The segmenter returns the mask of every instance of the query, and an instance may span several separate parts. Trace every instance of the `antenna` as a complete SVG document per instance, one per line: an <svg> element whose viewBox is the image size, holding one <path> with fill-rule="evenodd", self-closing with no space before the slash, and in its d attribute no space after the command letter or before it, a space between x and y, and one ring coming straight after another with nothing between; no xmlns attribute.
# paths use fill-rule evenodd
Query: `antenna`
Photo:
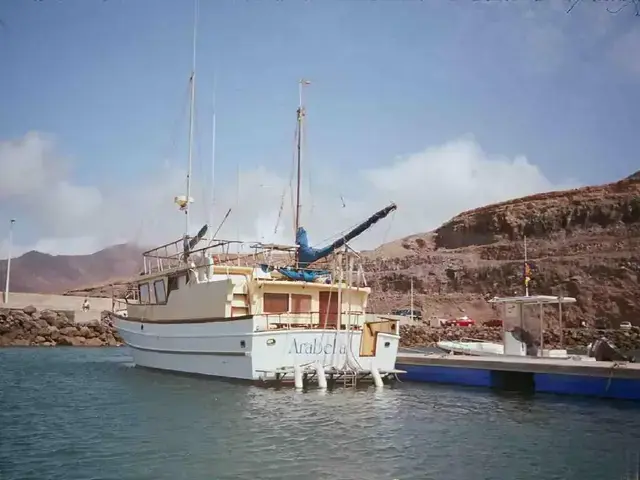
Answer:
<svg viewBox="0 0 640 480"><path fill-rule="evenodd" d="M199 4L198 0L194 0L194 17L193 40L193 47L192 70L190 78L190 103L189 126L188 161L188 166L186 182L185 231L185 237L189 236L189 205L191 201L191 176L192 168L193 146L194 114L195 92L196 60L197 27L199 8Z"/></svg>

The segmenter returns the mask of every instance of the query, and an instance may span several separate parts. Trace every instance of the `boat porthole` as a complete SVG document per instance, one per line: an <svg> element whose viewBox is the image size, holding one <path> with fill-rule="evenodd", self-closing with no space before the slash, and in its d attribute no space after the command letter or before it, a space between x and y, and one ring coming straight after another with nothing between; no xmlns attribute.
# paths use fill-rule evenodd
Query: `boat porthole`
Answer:
<svg viewBox="0 0 640 480"><path fill-rule="evenodd" d="M390 342L385 342L384 347L385 345L385 349L386 348L390 346Z"/></svg>
<svg viewBox="0 0 640 480"><path fill-rule="evenodd" d="M271 346L275 344L276 342L276 340L272 338L270 339L268 339L266 343L268 345L266 346Z"/></svg>
<svg viewBox="0 0 640 480"><path fill-rule="evenodd" d="M244 340L240 341L240 344L241 348L245 348L246 346L246 344Z"/></svg>

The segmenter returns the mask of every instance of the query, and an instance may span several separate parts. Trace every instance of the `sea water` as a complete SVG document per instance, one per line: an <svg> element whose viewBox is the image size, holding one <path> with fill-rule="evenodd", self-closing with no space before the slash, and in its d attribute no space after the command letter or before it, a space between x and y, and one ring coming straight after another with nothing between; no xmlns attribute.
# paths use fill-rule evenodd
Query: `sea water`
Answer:
<svg viewBox="0 0 640 480"><path fill-rule="evenodd" d="M426 479L447 480L482 479L510 480L549 479L623 479L636 472L640 447L640 407L637 403L538 395L499 394L485 389L402 383L393 388L298 392L288 388L278 390L134 368L127 348L36 348L0 349L0 480L52 479L188 480L211 479Z"/></svg>

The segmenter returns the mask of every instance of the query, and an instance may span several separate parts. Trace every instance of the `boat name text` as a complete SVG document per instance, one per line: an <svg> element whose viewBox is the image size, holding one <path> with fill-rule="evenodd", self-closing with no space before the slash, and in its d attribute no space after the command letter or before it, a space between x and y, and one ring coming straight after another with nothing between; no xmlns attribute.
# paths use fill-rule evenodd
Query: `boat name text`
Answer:
<svg viewBox="0 0 640 480"><path fill-rule="evenodd" d="M314 339L313 342L301 342L294 338L288 353L291 354L336 354L334 353L342 354L346 354L347 350L346 345L336 345L336 339L331 342L325 343L318 339Z"/></svg>

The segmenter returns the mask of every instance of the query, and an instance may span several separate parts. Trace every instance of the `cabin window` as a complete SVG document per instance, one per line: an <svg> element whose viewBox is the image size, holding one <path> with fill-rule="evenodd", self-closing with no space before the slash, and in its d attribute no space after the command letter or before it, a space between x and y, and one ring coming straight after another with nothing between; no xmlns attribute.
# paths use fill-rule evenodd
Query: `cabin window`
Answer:
<svg viewBox="0 0 640 480"><path fill-rule="evenodd" d="M167 303L166 302L166 296L164 280L160 279L161 280L156 280L154 283L154 289L155 293L156 303L161 304Z"/></svg>
<svg viewBox="0 0 640 480"><path fill-rule="evenodd" d="M311 295L291 294L291 308L290 313L307 313L311 312Z"/></svg>
<svg viewBox="0 0 640 480"><path fill-rule="evenodd" d="M139 295L140 303L142 304L146 304L150 303L150 294L149 285L148 283L144 283L139 285Z"/></svg>
<svg viewBox="0 0 640 480"><path fill-rule="evenodd" d="M182 275L177 275L169 277L168 278L167 293L167 297L172 291L177 290L180 288L180 279L184 276Z"/></svg>
<svg viewBox="0 0 640 480"><path fill-rule="evenodd" d="M287 313L289 310L289 294L271 293L265 293L264 296L263 309L264 313Z"/></svg>

